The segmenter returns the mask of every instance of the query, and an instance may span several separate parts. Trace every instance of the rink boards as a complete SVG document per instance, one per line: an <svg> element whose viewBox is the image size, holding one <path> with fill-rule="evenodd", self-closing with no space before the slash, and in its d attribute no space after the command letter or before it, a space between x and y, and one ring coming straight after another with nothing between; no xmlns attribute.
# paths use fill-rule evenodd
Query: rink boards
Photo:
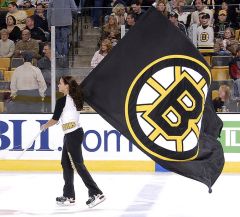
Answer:
<svg viewBox="0 0 240 217"><path fill-rule="evenodd" d="M19 170L44 171L57 171L62 169L60 163L63 137L63 133L60 124L53 127L39 136L33 144L29 144L39 131L41 125L51 118L51 114L18 114L14 115L0 114L0 170L13 171ZM85 138L82 145L82 149L85 162L88 168L93 171L165 171L163 168L156 164L144 154L140 150L97 114L81 114L81 120L80 121L85 132ZM223 146L226 162L224 172L240 172L240 114L219 114L220 118L223 120L224 124L220 140ZM29 147L19 160L17 160L21 154L23 149Z"/></svg>

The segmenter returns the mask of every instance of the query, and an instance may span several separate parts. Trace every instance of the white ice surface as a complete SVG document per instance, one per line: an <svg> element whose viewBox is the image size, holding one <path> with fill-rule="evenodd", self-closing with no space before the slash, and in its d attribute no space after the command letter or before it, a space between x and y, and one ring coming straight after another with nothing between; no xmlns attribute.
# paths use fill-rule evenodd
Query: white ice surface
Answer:
<svg viewBox="0 0 240 217"><path fill-rule="evenodd" d="M90 210L85 204L88 196L86 188L77 174L75 174L76 205L69 207L62 207L55 204L55 196L61 196L62 192L63 181L61 173L10 173L0 172L0 216L20 216L27 216L31 217L46 216L52 217L57 216L63 217L67 216L92 217L240 217L239 203L240 191L240 175L222 174L213 187L213 193L209 194L206 186L200 183L180 176L172 173L91 173L94 179L106 196L107 200Z"/></svg>

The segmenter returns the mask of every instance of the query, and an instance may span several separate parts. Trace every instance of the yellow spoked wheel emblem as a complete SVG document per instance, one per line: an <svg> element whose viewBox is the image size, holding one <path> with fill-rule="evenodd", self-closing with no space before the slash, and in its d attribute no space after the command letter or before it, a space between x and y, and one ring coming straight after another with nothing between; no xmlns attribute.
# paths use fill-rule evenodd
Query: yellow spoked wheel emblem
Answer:
<svg viewBox="0 0 240 217"><path fill-rule="evenodd" d="M125 102L125 117L128 128L132 136L139 147L150 154L154 157L164 160L175 161L188 161L196 158L199 150L198 142L201 126L201 121L204 109L205 100L207 95L209 85L211 81L211 76L208 67L198 60L188 56L180 55L172 55L158 59L151 63L142 70L133 81L129 88Z"/></svg>

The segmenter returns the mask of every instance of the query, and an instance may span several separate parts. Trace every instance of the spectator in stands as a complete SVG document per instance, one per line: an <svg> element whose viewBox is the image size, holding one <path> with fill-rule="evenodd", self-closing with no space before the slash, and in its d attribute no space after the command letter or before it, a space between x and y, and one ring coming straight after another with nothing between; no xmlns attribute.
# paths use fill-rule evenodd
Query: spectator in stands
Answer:
<svg viewBox="0 0 240 217"><path fill-rule="evenodd" d="M17 0L16 3L18 6L18 7L22 8L20 7L25 8L31 8L28 6L34 7L37 1L38 0Z"/></svg>
<svg viewBox="0 0 240 217"><path fill-rule="evenodd" d="M109 37L110 34L114 34L117 40L120 39L120 28L117 22L117 20L115 16L114 15L110 15L107 22L103 27L101 38L101 40L102 40Z"/></svg>
<svg viewBox="0 0 240 217"><path fill-rule="evenodd" d="M125 28L126 32L130 29L131 29L131 27L135 25L136 21L135 20L135 15L132 13L130 13L127 15Z"/></svg>
<svg viewBox="0 0 240 217"><path fill-rule="evenodd" d="M45 43L43 49L43 51L44 57L42 57L39 61L38 59L37 65L42 71L45 70L51 70L51 43Z"/></svg>
<svg viewBox="0 0 240 217"><path fill-rule="evenodd" d="M207 7L203 4L202 0L196 0L195 2L195 6L197 10L192 13L191 18L191 24L190 22L191 26L193 24L197 24L199 25L200 23L199 18L199 14L202 13L209 14L210 18L209 21L209 25L212 25L213 23L213 14L211 10L207 9Z"/></svg>
<svg viewBox="0 0 240 217"><path fill-rule="evenodd" d="M187 33L186 28L184 24L178 21L178 14L175 12L171 12L169 15L169 19L173 24L174 25L178 28L187 36Z"/></svg>
<svg viewBox="0 0 240 217"><path fill-rule="evenodd" d="M37 113L41 112L41 107L43 103L42 101L45 96L45 92L47 88L46 83L44 79L40 69L32 65L33 54L30 52L24 52L23 55L24 60L24 64L16 68L13 73L10 86L11 92L12 101L8 103L7 108L7 113Z"/></svg>
<svg viewBox="0 0 240 217"><path fill-rule="evenodd" d="M177 0L168 0L170 1L166 1L166 3L167 11L170 12L174 11L177 7Z"/></svg>
<svg viewBox="0 0 240 217"><path fill-rule="evenodd" d="M6 16L6 18L10 15L14 16L16 20L16 25L21 29L19 30L23 30L26 26L26 21L27 15L25 11L23 10L18 10L18 7L16 3L14 2L10 2L8 5L8 12Z"/></svg>
<svg viewBox="0 0 240 217"><path fill-rule="evenodd" d="M44 32L49 32L48 24L47 19L47 14L45 8L45 7L42 3L38 3L36 6L35 14L34 15L34 19L35 27L41 28Z"/></svg>
<svg viewBox="0 0 240 217"><path fill-rule="evenodd" d="M46 42L45 44L44 42L43 50L42 52L44 56L40 59L39 59L37 63L37 67L41 69L43 75L46 82L48 86L48 88L51 82L51 44L50 42ZM66 63L59 58L57 58L56 61L57 76L59 77L63 74L59 75L59 69L66 68Z"/></svg>
<svg viewBox="0 0 240 217"><path fill-rule="evenodd" d="M132 11L135 15L136 21L137 23L137 21L145 12L146 11L142 9L141 6L141 1L139 0L133 0L131 3L131 7Z"/></svg>
<svg viewBox="0 0 240 217"><path fill-rule="evenodd" d="M163 0L157 0L156 3L156 9L160 12L165 16L168 17L169 13L167 10L165 1Z"/></svg>
<svg viewBox="0 0 240 217"><path fill-rule="evenodd" d="M37 27L35 27L34 18L34 16L29 16L31 17L27 17L26 22L26 30L27 28L30 32L31 36L31 38L36 40L38 43L45 42L47 40L45 36L45 34L42 29L41 29Z"/></svg>
<svg viewBox="0 0 240 217"><path fill-rule="evenodd" d="M105 39L101 42L100 49L97 51L96 51L91 61L91 67L94 68L100 63L103 59L110 51L112 47L112 43L107 39Z"/></svg>
<svg viewBox="0 0 240 217"><path fill-rule="evenodd" d="M40 55L42 55L41 51L43 50L43 42L46 42L47 40L46 35L45 37L45 32L40 28L39 27L35 27L34 18L34 16L31 16L26 19L26 30L27 28L30 32L31 36L32 39L36 40L39 44L39 50Z"/></svg>
<svg viewBox="0 0 240 217"><path fill-rule="evenodd" d="M204 5L206 5L209 9L214 10L215 10L216 0L204 0L202 1Z"/></svg>
<svg viewBox="0 0 240 217"><path fill-rule="evenodd" d="M27 51L31 51L33 53L33 57L37 59L41 58L40 57L39 52L39 45L37 41L31 38L30 30L26 29L22 31L22 40L21 40L16 43L15 53L14 51L14 57L22 57L22 54Z"/></svg>
<svg viewBox="0 0 240 217"><path fill-rule="evenodd" d="M10 15L7 17L6 24L7 24L6 27L9 34L9 39L15 42L19 41L21 38L21 31L19 27L17 26L16 25L16 20L14 16Z"/></svg>
<svg viewBox="0 0 240 217"><path fill-rule="evenodd" d="M24 9L28 9L35 8L35 3L32 3L31 0L24 0L23 3L22 9L23 8Z"/></svg>
<svg viewBox="0 0 240 217"><path fill-rule="evenodd" d="M223 2L222 0L221 7L217 9L215 15L215 19L217 19L218 11L223 10L225 10L227 14L227 21L232 23L234 26L237 22L237 19L236 21L237 16L236 11L233 5L232 7L230 4L232 2L225 0Z"/></svg>
<svg viewBox="0 0 240 217"><path fill-rule="evenodd" d="M209 23L210 15L206 13L200 13L199 15L200 25L197 29L197 45L198 49L202 49L205 50L209 49L213 50L214 44L214 31L212 26L209 26Z"/></svg>
<svg viewBox="0 0 240 217"><path fill-rule="evenodd" d="M240 79L240 47L238 47L236 51L236 55L233 59L229 64L229 72L230 76L233 80Z"/></svg>
<svg viewBox="0 0 240 217"><path fill-rule="evenodd" d="M112 47L113 47L118 43L119 37L118 39L114 32L110 32L109 36L106 38L111 41Z"/></svg>
<svg viewBox="0 0 240 217"><path fill-rule="evenodd" d="M118 26L125 25L126 17L127 17L127 13L126 13L124 5L120 4L117 4L113 9L112 11L115 16L117 20L117 24L120 25Z"/></svg>
<svg viewBox="0 0 240 217"><path fill-rule="evenodd" d="M105 1L105 6L107 7L106 11L107 12L105 13L110 15L112 12L112 8L113 8L118 4L122 4L127 10L127 6L128 0L107 0L109 1Z"/></svg>
<svg viewBox="0 0 240 217"><path fill-rule="evenodd" d="M51 44L49 43L45 43L43 49L43 51L44 57L43 57L37 62L37 66L42 72L42 73L47 85L46 95L49 96L51 91L50 89L51 83ZM57 62L57 59L56 60Z"/></svg>
<svg viewBox="0 0 240 217"><path fill-rule="evenodd" d="M18 5L19 8L28 9L35 8L35 4L36 3L32 4L31 0L24 0L22 5Z"/></svg>
<svg viewBox="0 0 240 217"><path fill-rule="evenodd" d="M219 96L214 99L213 98L213 103L215 111L218 112L227 112L229 111L230 99L230 90L229 86L225 85L221 85L219 88L218 94Z"/></svg>
<svg viewBox="0 0 240 217"><path fill-rule="evenodd" d="M232 27L230 23L230 22L225 21L227 20L227 14L226 10L220 10L218 13L218 19L215 23L214 28L215 38L222 38L224 37L224 33L226 28Z"/></svg>
<svg viewBox="0 0 240 217"><path fill-rule="evenodd" d="M7 29L2 29L0 33L1 34L0 47L0 57L12 57L13 54L15 49L15 45L13 41L9 39L8 40L9 35Z"/></svg>
<svg viewBox="0 0 240 217"><path fill-rule="evenodd" d="M226 28L225 32L224 33L224 38L222 39L217 39L215 43L214 48L215 52L219 55L236 55L236 53L238 46L238 42L235 38L234 30L231 28Z"/></svg>
<svg viewBox="0 0 240 217"><path fill-rule="evenodd" d="M73 19L72 15L72 11L78 12L77 11L78 9L74 1L75 0L50 0L49 3L47 13L47 18L49 27L52 26L56 26L56 46L57 56L66 57L68 53L69 50L68 45L68 39L70 32L70 28L72 24L72 19Z"/></svg>
<svg viewBox="0 0 240 217"><path fill-rule="evenodd" d="M183 23L185 26L189 26L190 24L191 17L191 13L189 12L184 12L182 11L182 7L186 5L186 0L177 0L177 6L175 10L173 11L176 12L178 15L178 21Z"/></svg>

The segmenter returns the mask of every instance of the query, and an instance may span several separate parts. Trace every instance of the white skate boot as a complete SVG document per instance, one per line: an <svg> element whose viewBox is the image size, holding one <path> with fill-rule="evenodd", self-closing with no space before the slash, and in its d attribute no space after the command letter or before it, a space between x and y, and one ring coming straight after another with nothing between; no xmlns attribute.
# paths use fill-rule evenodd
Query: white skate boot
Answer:
<svg viewBox="0 0 240 217"><path fill-rule="evenodd" d="M67 206L72 205L76 204L75 203L75 199L62 196L61 197L57 197L56 199L56 203L59 205Z"/></svg>
<svg viewBox="0 0 240 217"><path fill-rule="evenodd" d="M90 207L88 208L92 208L105 200L107 198L102 194L98 194L96 195L90 196L87 202L85 203Z"/></svg>

